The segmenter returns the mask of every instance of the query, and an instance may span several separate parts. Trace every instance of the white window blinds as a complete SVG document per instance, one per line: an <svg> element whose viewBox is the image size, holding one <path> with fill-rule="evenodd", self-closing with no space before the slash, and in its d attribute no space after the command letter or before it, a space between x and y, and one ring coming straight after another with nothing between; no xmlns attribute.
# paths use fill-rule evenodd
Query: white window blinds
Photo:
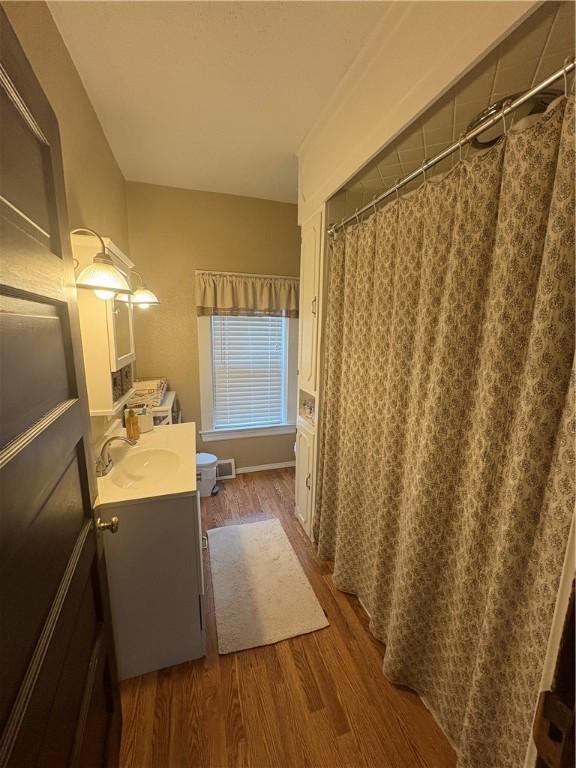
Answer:
<svg viewBox="0 0 576 768"><path fill-rule="evenodd" d="M214 429L261 427L284 424L286 420L286 318L271 316L218 316L211 317L212 331L213 397L214 407Z"/></svg>

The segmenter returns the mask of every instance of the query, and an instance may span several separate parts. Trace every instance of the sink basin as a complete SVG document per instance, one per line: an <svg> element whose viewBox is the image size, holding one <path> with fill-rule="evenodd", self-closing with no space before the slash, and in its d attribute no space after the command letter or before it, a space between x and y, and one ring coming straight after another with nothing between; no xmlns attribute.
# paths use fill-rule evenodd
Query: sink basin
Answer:
<svg viewBox="0 0 576 768"><path fill-rule="evenodd" d="M181 461L178 453L165 449L143 449L145 450L130 451L115 465L110 474L110 480L117 486L121 488L139 488L143 486L150 486L165 480L178 471Z"/></svg>
<svg viewBox="0 0 576 768"><path fill-rule="evenodd" d="M110 453L113 463L112 469L107 475L97 478L98 496L96 504L99 508L126 505L128 509L132 503L172 496L188 496L196 493L196 425L192 422L158 426L148 432L141 434L136 446L128 446L123 443L113 442L110 446ZM119 428L110 435L124 436L124 431Z"/></svg>

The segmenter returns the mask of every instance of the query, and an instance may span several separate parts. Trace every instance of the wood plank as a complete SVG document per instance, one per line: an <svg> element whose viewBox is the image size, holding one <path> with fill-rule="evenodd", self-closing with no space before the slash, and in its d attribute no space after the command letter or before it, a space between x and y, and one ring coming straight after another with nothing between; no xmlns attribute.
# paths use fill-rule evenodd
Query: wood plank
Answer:
<svg viewBox="0 0 576 768"><path fill-rule="evenodd" d="M225 730L228 760L228 766L243 766L249 764L248 755L247 736L243 718L238 667L238 661L235 655L227 655L220 659L222 704L224 709Z"/></svg>
<svg viewBox="0 0 576 768"><path fill-rule="evenodd" d="M303 762L286 763L294 766L309 765L313 768L330 765L332 747L329 744L327 753L321 735L321 724L314 720L317 710L313 713L308 709L306 692L300 678L293 653L293 639L277 644L276 649L282 669L285 681L285 699L289 709L289 715L283 714L283 718L294 721L292 727L295 742L293 746L294 751L300 748L303 752Z"/></svg>
<svg viewBox="0 0 576 768"><path fill-rule="evenodd" d="M315 677L310 665L309 659L305 651L305 647L298 636L290 642L289 646L298 674L299 678L306 700L309 712L314 712L324 708L325 704L320 691Z"/></svg>
<svg viewBox="0 0 576 768"><path fill-rule="evenodd" d="M173 698L172 694L174 687L173 680L175 676L172 668L167 668L158 677L156 691L152 745L152 765L156 768L171 765L172 718L171 714Z"/></svg>
<svg viewBox="0 0 576 768"><path fill-rule="evenodd" d="M141 693L133 680L122 683L125 726L120 760L123 768L161 764L146 759L153 738L155 754L169 761L163 766L194 766L271 768L455 768L456 755L417 695L390 685L381 671L384 646L369 634L368 617L355 597L338 592L331 581L331 564L318 560L313 546L294 516L294 469L281 469L242 475L231 481L222 482L219 495L202 500L205 528L279 518L330 621L329 628L267 646L219 657L218 651L209 555L205 552L207 655L204 659L157 673L158 683L153 710L135 705ZM147 740L148 746L136 752L135 743Z"/></svg>
<svg viewBox="0 0 576 768"><path fill-rule="evenodd" d="M128 680L123 683L122 702L124 722L122 745L123 764L149 768L152 764L152 740L156 701L157 673L156 672Z"/></svg>

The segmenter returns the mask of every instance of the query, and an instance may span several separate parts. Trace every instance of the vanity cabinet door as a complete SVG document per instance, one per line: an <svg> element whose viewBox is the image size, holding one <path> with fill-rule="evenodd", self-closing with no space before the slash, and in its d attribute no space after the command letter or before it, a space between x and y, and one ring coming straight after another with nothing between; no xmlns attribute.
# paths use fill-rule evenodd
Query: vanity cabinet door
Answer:
<svg viewBox="0 0 576 768"><path fill-rule="evenodd" d="M119 674L121 680L190 661L205 654L201 533L199 522L199 505L195 494L179 496L171 496L124 502L106 514L107 518L115 510L121 520L117 534L107 536L104 540Z"/></svg>
<svg viewBox="0 0 576 768"><path fill-rule="evenodd" d="M197 560L198 582L201 595L204 595L205 588L204 579L204 573L203 560L205 551L207 551L208 541L207 536L203 534L202 514L201 503L201 497L199 491L197 491L194 513L197 523L197 535L198 533L197 545L195 549L195 553Z"/></svg>
<svg viewBox="0 0 576 768"><path fill-rule="evenodd" d="M313 477L315 437L314 432L299 425L297 432L296 447L295 508L295 512L306 532L310 535L312 522L314 477Z"/></svg>
<svg viewBox="0 0 576 768"><path fill-rule="evenodd" d="M303 225L302 230L300 278L299 339L299 354L298 359L299 387L310 394L315 394L317 389L317 368L319 317L320 306L319 302L321 271L322 217L321 210L308 222Z"/></svg>

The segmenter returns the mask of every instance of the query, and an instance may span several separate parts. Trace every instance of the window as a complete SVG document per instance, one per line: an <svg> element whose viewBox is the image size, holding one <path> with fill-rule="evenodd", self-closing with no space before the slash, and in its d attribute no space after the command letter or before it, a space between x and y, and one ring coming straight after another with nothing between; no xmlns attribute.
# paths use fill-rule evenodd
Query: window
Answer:
<svg viewBox="0 0 576 768"><path fill-rule="evenodd" d="M297 320L282 317L214 315L198 318L201 382L202 436L204 440L226 439L232 437L294 432L296 401Z"/></svg>
<svg viewBox="0 0 576 768"><path fill-rule="evenodd" d="M214 424L215 429L275 426L286 423L286 320L280 317L212 316L212 349Z"/></svg>

